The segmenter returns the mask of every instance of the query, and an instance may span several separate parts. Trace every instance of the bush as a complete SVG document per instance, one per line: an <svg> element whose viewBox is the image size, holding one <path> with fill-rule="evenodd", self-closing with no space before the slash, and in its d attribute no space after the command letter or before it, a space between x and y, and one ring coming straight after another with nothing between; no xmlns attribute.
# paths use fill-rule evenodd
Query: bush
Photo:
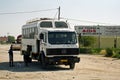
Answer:
<svg viewBox="0 0 120 80"><path fill-rule="evenodd" d="M80 48L80 53L84 53L93 54L99 54L101 50L100 48L92 48L94 49L90 48L86 47L88 48L84 47L81 47L83 48Z"/></svg>
<svg viewBox="0 0 120 80"><path fill-rule="evenodd" d="M106 50L104 49L103 48L100 52L101 55L105 55L106 54Z"/></svg>
<svg viewBox="0 0 120 80"><path fill-rule="evenodd" d="M119 58L120 60L120 52L116 52L118 53L114 53L112 57L115 58Z"/></svg>
<svg viewBox="0 0 120 80"><path fill-rule="evenodd" d="M84 48L80 48L80 53L92 53L91 48L86 48L82 47Z"/></svg>
<svg viewBox="0 0 120 80"><path fill-rule="evenodd" d="M91 49L93 48L83 47L81 48L80 49L80 53L91 54L101 54L106 56L104 57L108 57L119 58L120 60L120 49L110 48L105 49L95 48Z"/></svg>
<svg viewBox="0 0 120 80"><path fill-rule="evenodd" d="M82 45L85 47L87 47L91 46L96 42L96 38L92 36L81 36L83 37L79 37L79 41L81 44Z"/></svg>
<svg viewBox="0 0 120 80"><path fill-rule="evenodd" d="M92 54L100 54L101 49L99 48L96 48L92 49Z"/></svg>
<svg viewBox="0 0 120 80"><path fill-rule="evenodd" d="M108 57L112 57L113 53L113 50L109 48L108 49L107 47L105 56Z"/></svg>
<svg viewBox="0 0 120 80"><path fill-rule="evenodd" d="M111 56L114 58L119 58L120 60L120 48L112 48L113 55Z"/></svg>

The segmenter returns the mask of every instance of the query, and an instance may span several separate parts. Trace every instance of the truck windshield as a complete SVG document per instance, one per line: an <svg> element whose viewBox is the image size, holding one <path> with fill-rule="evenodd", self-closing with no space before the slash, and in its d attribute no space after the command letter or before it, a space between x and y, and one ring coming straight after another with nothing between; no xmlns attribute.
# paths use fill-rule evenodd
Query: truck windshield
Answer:
<svg viewBox="0 0 120 80"><path fill-rule="evenodd" d="M51 44L73 44L77 43L76 35L75 32L49 32L48 35L48 42Z"/></svg>
<svg viewBox="0 0 120 80"><path fill-rule="evenodd" d="M52 22L48 21L44 21L40 23L40 27L45 28L52 28L53 26L52 27Z"/></svg>

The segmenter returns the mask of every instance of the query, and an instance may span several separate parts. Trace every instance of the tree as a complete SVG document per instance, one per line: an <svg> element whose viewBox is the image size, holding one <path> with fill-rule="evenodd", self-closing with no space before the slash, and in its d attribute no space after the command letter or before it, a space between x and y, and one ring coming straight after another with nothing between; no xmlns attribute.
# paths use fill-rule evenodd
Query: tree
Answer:
<svg viewBox="0 0 120 80"><path fill-rule="evenodd" d="M92 46L96 41L96 38L92 36L83 36L78 40L80 40L80 44L81 44L86 47L88 46Z"/></svg>
<svg viewBox="0 0 120 80"><path fill-rule="evenodd" d="M8 43L16 42L15 41L15 37L13 36L8 36Z"/></svg>

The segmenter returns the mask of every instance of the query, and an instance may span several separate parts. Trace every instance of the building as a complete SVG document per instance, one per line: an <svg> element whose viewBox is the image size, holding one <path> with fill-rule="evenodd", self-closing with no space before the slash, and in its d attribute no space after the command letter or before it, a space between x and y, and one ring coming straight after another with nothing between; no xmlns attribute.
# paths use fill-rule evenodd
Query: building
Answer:
<svg viewBox="0 0 120 80"><path fill-rule="evenodd" d="M7 42L8 41L8 37L4 36L5 37L1 36L0 38L0 42Z"/></svg>

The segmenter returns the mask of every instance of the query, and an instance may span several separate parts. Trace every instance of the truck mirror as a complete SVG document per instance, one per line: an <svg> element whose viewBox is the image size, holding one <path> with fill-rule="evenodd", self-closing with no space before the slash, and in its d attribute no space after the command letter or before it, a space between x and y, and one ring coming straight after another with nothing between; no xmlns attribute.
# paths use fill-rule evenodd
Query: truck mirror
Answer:
<svg viewBox="0 0 120 80"><path fill-rule="evenodd" d="M40 39L44 39L44 34L42 32L40 35Z"/></svg>

